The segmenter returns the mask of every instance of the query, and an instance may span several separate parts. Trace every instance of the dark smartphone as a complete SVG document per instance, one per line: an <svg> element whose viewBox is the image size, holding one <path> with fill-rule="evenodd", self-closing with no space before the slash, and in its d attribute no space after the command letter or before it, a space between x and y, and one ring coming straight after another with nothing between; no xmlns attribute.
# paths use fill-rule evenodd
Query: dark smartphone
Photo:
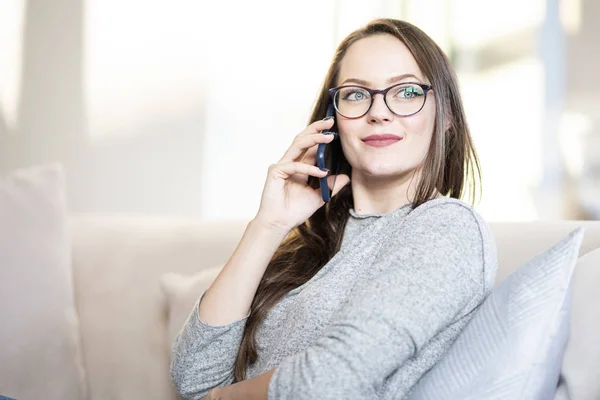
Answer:
<svg viewBox="0 0 600 400"><path fill-rule="evenodd" d="M330 160L326 160L326 148L328 144L322 143L318 145L316 161L317 161L317 167L323 170L327 168L337 176L339 165L338 161L334 159L336 151L329 151L333 158ZM321 193L323 201L327 203L331 200L332 193L327 184L327 176L319 179ZM334 134L335 136L334 140L329 143L330 145L338 139L338 137L335 121L331 129L322 131L322 134ZM335 110L332 102L328 107L326 117L331 116L335 117Z"/></svg>

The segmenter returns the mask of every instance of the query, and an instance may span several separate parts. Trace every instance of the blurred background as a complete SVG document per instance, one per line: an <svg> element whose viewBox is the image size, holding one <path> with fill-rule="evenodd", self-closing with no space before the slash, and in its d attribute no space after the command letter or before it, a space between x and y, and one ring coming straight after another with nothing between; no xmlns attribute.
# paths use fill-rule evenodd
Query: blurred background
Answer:
<svg viewBox="0 0 600 400"><path fill-rule="evenodd" d="M597 0L379 0L227 1L163 0L0 0L0 172L50 161L61 161L67 170L69 210L74 213L126 213L201 219L250 219L256 214L268 166L280 158L293 139L305 126L337 44L351 31L377 17L399 18L414 23L431 36L448 54L458 72L470 126L483 166L483 193L477 209L489 221L517 221L563 219L600 219L600 55L598 51L600 4Z"/></svg>

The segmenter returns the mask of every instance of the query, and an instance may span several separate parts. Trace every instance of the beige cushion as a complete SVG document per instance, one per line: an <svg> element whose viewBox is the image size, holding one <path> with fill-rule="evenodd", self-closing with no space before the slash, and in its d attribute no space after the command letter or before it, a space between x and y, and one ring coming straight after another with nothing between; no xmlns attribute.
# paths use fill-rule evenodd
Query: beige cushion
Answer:
<svg viewBox="0 0 600 400"><path fill-rule="evenodd" d="M600 348L599 344L600 326L600 249L596 249L579 259L575 269L572 283L573 289L570 336L567 345L562 368L562 381L559 388L559 395L556 399L585 400L597 399L600 392Z"/></svg>
<svg viewBox="0 0 600 400"><path fill-rule="evenodd" d="M221 270L223 266L217 266L206 270L192 276L188 276L175 273L170 273L166 274L161 277L161 287L165 296L169 313L168 318L168 335L167 346L171 348L175 338L183 326L191 312L193 307L201 294L205 292L215 279Z"/></svg>
<svg viewBox="0 0 600 400"><path fill-rule="evenodd" d="M496 241L498 253L498 260L499 264L495 286L499 286L505 278L530 259L546 250L570 232L580 227L584 227L584 236L579 255L582 256L595 249L600 248L600 221L545 221L523 222L498 222L489 224Z"/></svg>
<svg viewBox="0 0 600 400"><path fill-rule="evenodd" d="M160 277L167 272L176 272L186 275L192 275L208 267L224 263L236 247L243 232L244 223L219 221L213 222L200 222L187 219L170 219L141 216L89 215L72 216L71 225L76 293L83 337L83 350L91 397L95 399L128 399L165 400L177 398L170 379L170 347L167 347L167 308L159 282Z"/></svg>
<svg viewBox="0 0 600 400"><path fill-rule="evenodd" d="M0 394L21 399L81 399L86 397L85 379L81 362L78 320L74 302L69 240L66 221L65 180L63 169L58 163L15 171L0 180Z"/></svg>

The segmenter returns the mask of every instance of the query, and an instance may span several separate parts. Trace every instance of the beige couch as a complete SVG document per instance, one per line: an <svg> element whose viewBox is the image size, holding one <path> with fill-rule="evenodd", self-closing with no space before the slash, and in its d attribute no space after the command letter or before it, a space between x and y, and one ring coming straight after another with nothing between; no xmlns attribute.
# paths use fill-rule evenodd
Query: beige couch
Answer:
<svg viewBox="0 0 600 400"><path fill-rule="evenodd" d="M80 215L69 217L72 250L76 308L79 314L85 372L90 399L175 399L169 376L168 305L159 282L164 273L173 272L190 275L207 268L222 265L233 251L245 228L246 221L203 222L143 217L128 217ZM563 370L565 380L557 398L579 400L600 398L600 348L597 341L600 336L600 264L600 249L581 260L574 277L573 324ZM586 230L581 256L600 247L600 222L563 221L526 223L492 223L491 227L497 240L500 267L496 283L500 282L514 269L553 244L577 226L584 226Z"/></svg>

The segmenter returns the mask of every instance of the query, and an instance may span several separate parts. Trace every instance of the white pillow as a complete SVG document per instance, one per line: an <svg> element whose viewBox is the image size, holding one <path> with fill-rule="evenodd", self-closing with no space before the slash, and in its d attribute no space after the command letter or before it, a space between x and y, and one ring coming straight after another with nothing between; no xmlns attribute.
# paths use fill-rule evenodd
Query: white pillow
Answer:
<svg viewBox="0 0 600 400"><path fill-rule="evenodd" d="M198 299L209 287L216 278L223 266L217 266L202 271L192 276L175 273L167 273L160 277L160 284L167 301L168 313L168 348L171 349L175 338L185 323Z"/></svg>
<svg viewBox="0 0 600 400"><path fill-rule="evenodd" d="M17 170L0 180L0 394L21 399L80 399L86 397L86 388L80 351L79 325L74 301L65 194L65 181L64 172L59 163Z"/></svg>
<svg viewBox="0 0 600 400"><path fill-rule="evenodd" d="M519 268L491 293L476 312L473 318L441 360L418 382L408 399L413 400L505 400L546 400L554 398L569 332L571 288L571 280L583 237L583 228L578 228L555 245Z"/></svg>

